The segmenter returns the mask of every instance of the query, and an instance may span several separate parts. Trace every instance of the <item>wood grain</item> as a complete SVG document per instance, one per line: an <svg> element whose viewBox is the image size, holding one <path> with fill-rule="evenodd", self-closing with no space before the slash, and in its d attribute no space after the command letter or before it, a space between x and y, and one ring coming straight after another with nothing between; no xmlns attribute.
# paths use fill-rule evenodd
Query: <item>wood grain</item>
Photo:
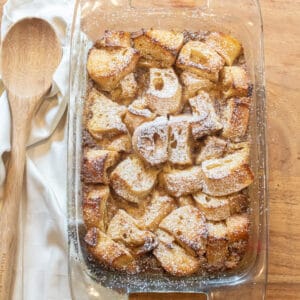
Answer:
<svg viewBox="0 0 300 300"><path fill-rule="evenodd" d="M130 296L130 300L175 300L206 300L206 296L205 295L197 294L177 294L174 293L170 294L134 294Z"/></svg>
<svg viewBox="0 0 300 300"><path fill-rule="evenodd" d="M61 58L61 48L55 33L51 26L46 22L40 19L33 18L22 20L14 25L7 34L2 44L1 54L2 66L2 79L7 90L10 104L12 119L12 149L8 166L5 187L5 195L0 213L0 299L11 299L11 289L14 277L13 270L15 263L16 250L18 243L18 221L20 201L22 189L25 161L25 155L26 145L29 134L33 116L41 101L42 97L50 88L53 74L57 67Z"/></svg>
<svg viewBox="0 0 300 300"><path fill-rule="evenodd" d="M269 263L269 284L267 290L267 299L278 300L295 300L300 299L300 139L299 135L300 129L300 35L300 0L261 0L265 34L265 48L268 108L268 134L270 177L270 232ZM196 300L195 295L133 295L130 299L137 300L180 300ZM0 0L0 12L1 6L6 0Z"/></svg>
<svg viewBox="0 0 300 300"><path fill-rule="evenodd" d="M268 134L269 156L270 180L269 184L270 190L270 234L269 257L269 278L270 286L268 296L278 300L280 296L284 299L300 299L300 291L295 287L300 286L300 166L300 103L299 99L300 93L300 87L299 83L300 77L300 1L284 0L278 1L264 0L262 4L265 32L265 49L266 65L268 112ZM293 295L292 290L298 291Z"/></svg>

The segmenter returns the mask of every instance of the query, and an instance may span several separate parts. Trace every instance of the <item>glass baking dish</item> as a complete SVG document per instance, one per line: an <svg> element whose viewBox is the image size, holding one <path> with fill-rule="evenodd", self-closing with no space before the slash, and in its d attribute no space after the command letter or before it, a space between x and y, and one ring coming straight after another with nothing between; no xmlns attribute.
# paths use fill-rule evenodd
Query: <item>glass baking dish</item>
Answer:
<svg viewBox="0 0 300 300"><path fill-rule="evenodd" d="M68 219L69 241L69 273L73 299L127 299L130 293L168 293L172 292L197 293L205 293L209 299L264 299L267 277L267 247L268 243L267 218L267 156L265 132L266 125L265 110L263 43L262 23L259 4L257 0L242 0L238 2L231 0L170 0L166 1L150 0L145 1L103 0L96 1L88 0L76 1L72 31L69 115L68 176ZM84 227L81 208L81 185L80 180L82 115L87 86L87 77L86 66L87 54L94 41L102 35L106 29L114 30L133 31L150 27L162 29L223 31L230 33L239 39L243 44L249 73L254 86L253 93L253 102L250 119L251 151L251 166L255 176L255 180L250 189L251 232L248 250L239 269L219 276L211 277L192 276L185 278L174 278L169 276L145 274L137 275L127 275L115 273L94 267L87 259L83 245Z"/></svg>

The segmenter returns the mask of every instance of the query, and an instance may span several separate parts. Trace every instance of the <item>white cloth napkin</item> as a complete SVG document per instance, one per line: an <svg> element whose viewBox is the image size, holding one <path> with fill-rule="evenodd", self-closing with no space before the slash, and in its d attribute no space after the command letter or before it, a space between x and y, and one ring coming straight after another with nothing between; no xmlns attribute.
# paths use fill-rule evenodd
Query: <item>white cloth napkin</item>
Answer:
<svg viewBox="0 0 300 300"><path fill-rule="evenodd" d="M22 265L20 260L16 268L17 273L14 291L14 300L63 300L71 299L69 290L67 262L66 185L66 163L67 159L66 114L69 62L69 27L71 23L73 11L73 0L50 1L46 0L9 0L4 7L1 31L2 38L13 23L25 17L37 17L46 19L54 27L63 47L63 58L53 77L53 85L49 94L45 98L42 105L32 123L32 130L27 146L26 175L24 179L23 206L23 229L24 249L20 248L19 256L23 254L23 280L21 275ZM10 150L10 112L6 92L4 91L0 99L0 202L3 195L3 183L5 179L5 166L7 159L7 154ZM19 245L21 245L22 235L19 239ZM22 292L22 280L24 284Z"/></svg>

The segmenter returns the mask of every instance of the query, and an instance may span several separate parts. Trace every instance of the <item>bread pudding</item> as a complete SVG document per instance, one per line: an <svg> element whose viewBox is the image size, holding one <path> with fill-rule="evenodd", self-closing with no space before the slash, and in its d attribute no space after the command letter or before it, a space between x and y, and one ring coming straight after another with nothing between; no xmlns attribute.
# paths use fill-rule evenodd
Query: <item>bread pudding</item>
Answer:
<svg viewBox="0 0 300 300"><path fill-rule="evenodd" d="M244 58L243 47L237 39L227 34L218 32L195 33L150 29L137 32L106 31L103 37L97 41L89 52L87 63L89 82L84 111L81 174L83 202L82 209L86 229L85 242L89 258L106 268L120 272L136 273L145 272L164 272L173 276L187 276L204 272L215 273L238 268L247 250L250 229L248 188L255 178L251 170L248 125L252 99L252 88Z"/></svg>

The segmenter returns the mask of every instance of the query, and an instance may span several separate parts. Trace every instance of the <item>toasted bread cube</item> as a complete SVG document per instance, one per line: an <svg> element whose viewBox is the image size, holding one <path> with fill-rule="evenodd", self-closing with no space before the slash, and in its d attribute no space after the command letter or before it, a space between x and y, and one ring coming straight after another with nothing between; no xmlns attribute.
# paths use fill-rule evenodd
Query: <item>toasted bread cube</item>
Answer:
<svg viewBox="0 0 300 300"><path fill-rule="evenodd" d="M161 62L163 61L156 61L152 59L147 59L143 57L141 57L138 62L137 67L142 68L146 68L150 69L151 68L162 68L163 63Z"/></svg>
<svg viewBox="0 0 300 300"><path fill-rule="evenodd" d="M246 98L239 99L237 98L232 98L227 101L227 105L224 111L224 118L222 136L228 139L235 139L245 136L248 126L250 110L249 105L249 100Z"/></svg>
<svg viewBox="0 0 300 300"><path fill-rule="evenodd" d="M137 127L141 125L142 123L152 121L156 116L156 114L152 112L148 109L144 99L142 98L138 98L138 99L131 103L131 104L128 108L128 110L124 119L124 122L127 126L130 133L133 133Z"/></svg>
<svg viewBox="0 0 300 300"><path fill-rule="evenodd" d="M203 161L208 160L214 158L218 158L222 157L225 153L227 145L227 142L222 139L212 136L210 136L206 138L204 147L201 150L201 151L197 157L196 162L196 164L201 164Z"/></svg>
<svg viewBox="0 0 300 300"><path fill-rule="evenodd" d="M245 239L241 239L237 241L229 243L229 247L228 247L230 255L228 257L225 263L226 267L229 269L237 268L239 266L238 265L245 255L248 245L248 233L247 236L246 235Z"/></svg>
<svg viewBox="0 0 300 300"><path fill-rule="evenodd" d="M129 134L122 134L120 135L111 137L107 137L101 140L99 143L104 149L112 151L122 152L127 153L131 153L132 151L132 145L131 138Z"/></svg>
<svg viewBox="0 0 300 300"><path fill-rule="evenodd" d="M249 227L248 225L247 230L243 229L243 230L239 232L242 233L243 231L242 237L241 239L235 240L236 238L229 240L229 245L228 249L230 254L227 259L225 263L226 267L230 269L236 268L245 255L247 248L249 244Z"/></svg>
<svg viewBox="0 0 300 300"><path fill-rule="evenodd" d="M233 242L229 243L229 252L232 254L237 254L241 257L239 258L242 259L247 249L248 243L249 242L248 237L245 239L241 239L235 242Z"/></svg>
<svg viewBox="0 0 300 300"><path fill-rule="evenodd" d="M124 211L120 209L110 222L107 231L107 235L111 237L115 242L121 242L130 248L134 248L139 247L139 254L141 254L140 250L143 249L143 253L150 251L157 246L157 240L155 234L149 231L140 230L137 225L137 221Z"/></svg>
<svg viewBox="0 0 300 300"><path fill-rule="evenodd" d="M214 82L217 82L219 78L219 71L224 67L224 61L222 57L214 50L204 43L199 41L188 41L182 48L177 59L176 64L180 69L189 71Z"/></svg>
<svg viewBox="0 0 300 300"><path fill-rule="evenodd" d="M155 232L159 240L159 242L162 242L168 245L175 243L176 243L175 239L176 238L165 231L159 228L158 228Z"/></svg>
<svg viewBox="0 0 300 300"><path fill-rule="evenodd" d="M193 206L195 205L195 201L193 199L191 195L186 195L188 196L182 196L178 198L177 197L177 202L180 208L181 207L189 205Z"/></svg>
<svg viewBox="0 0 300 300"><path fill-rule="evenodd" d="M114 242L111 238L97 228L90 228L85 237L85 241L87 245L88 250L99 262L104 264L115 269L124 271L135 272L136 270L135 262L134 257L130 254L129 250L122 244Z"/></svg>
<svg viewBox="0 0 300 300"><path fill-rule="evenodd" d="M218 131L223 127L221 123L219 118L216 113L211 99L208 93L201 91L196 97L188 99L192 109L193 117L190 122L191 122L192 134L195 140L201 138L206 135L212 134Z"/></svg>
<svg viewBox="0 0 300 300"><path fill-rule="evenodd" d="M222 268L224 265L228 255L228 249L227 230L226 225L222 222L215 223L209 222L207 223L208 235L206 253L207 261L209 265L218 268Z"/></svg>
<svg viewBox="0 0 300 300"><path fill-rule="evenodd" d="M192 132L193 138L196 140L203 138L205 136L216 133L222 129L222 125L219 120L219 119L216 114L215 116L208 115L206 118L202 119L201 116L195 116L190 119L190 121Z"/></svg>
<svg viewBox="0 0 300 300"><path fill-rule="evenodd" d="M135 203L139 203L141 199L145 198L151 191L155 184L158 172L156 169L150 168L144 165L141 159L134 155L128 157L124 160L115 168L110 177L111 185L116 193L121 197L127 200Z"/></svg>
<svg viewBox="0 0 300 300"><path fill-rule="evenodd" d="M229 251L230 253L228 257L225 262L225 265L227 269L233 269L237 268L239 263L241 259L241 257L238 253L234 252L230 252L230 249Z"/></svg>
<svg viewBox="0 0 300 300"><path fill-rule="evenodd" d="M138 92L138 86L137 82L133 73L131 73L127 75L122 79L117 87L111 91L110 96L111 94L111 99L121 104L126 105L130 104L137 96Z"/></svg>
<svg viewBox="0 0 300 300"><path fill-rule="evenodd" d="M159 117L152 121L144 123L138 127L136 129L133 135L132 140L133 147L135 151L141 158L152 166L155 166L163 163L167 161L168 157L168 121L166 117Z"/></svg>
<svg viewBox="0 0 300 300"><path fill-rule="evenodd" d="M96 41L95 45L97 48L110 47L114 48L127 47L131 47L131 35L129 32L119 31L114 31L106 30L103 37L99 40Z"/></svg>
<svg viewBox="0 0 300 300"><path fill-rule="evenodd" d="M183 87L183 96L184 100L188 100L190 98L195 97L198 93L200 91L204 91L208 92L217 87L216 86L213 82L212 82L206 78L201 77L195 74L188 71L183 71L180 76L180 79L182 83Z"/></svg>
<svg viewBox="0 0 300 300"><path fill-rule="evenodd" d="M214 32L210 34L206 40L206 44L207 44L216 50L216 52L224 58L227 65L231 66L237 57L241 54L242 48L242 47L238 40L231 36L223 33L221 33Z"/></svg>
<svg viewBox="0 0 300 300"><path fill-rule="evenodd" d="M88 58L87 64L87 68L89 75L99 86L102 90L106 91L110 91L117 87L120 81L127 75L133 72L139 59L139 55L137 51L132 48L128 47L126 48L103 48L99 49L95 48L91 49Z"/></svg>
<svg viewBox="0 0 300 300"><path fill-rule="evenodd" d="M125 211L132 217L138 221L145 212L146 208L150 201L150 195L144 199L139 203L130 202L119 196L114 193L112 193L108 200L109 214L110 212L109 218L110 216L109 221L115 216L119 209L121 209ZM139 226L139 221L137 226L141 229L144 229Z"/></svg>
<svg viewBox="0 0 300 300"><path fill-rule="evenodd" d="M189 253L194 254L201 256L204 254L206 246L207 230L204 216L198 209L193 206L185 206L176 209L172 212L160 223L159 228L164 230L174 236L177 242L189 252Z"/></svg>
<svg viewBox="0 0 300 300"><path fill-rule="evenodd" d="M249 93L250 89L250 87L249 78L247 73L246 70L241 67L237 66L233 66L229 67L224 67L224 68L221 73L221 80L223 87L223 94L226 99L234 97L247 97Z"/></svg>
<svg viewBox="0 0 300 300"><path fill-rule="evenodd" d="M97 183L108 184L109 180L107 172L107 169L113 166L118 162L119 156L118 152L114 151L103 150L91 149L87 149L83 157L82 168L82 175L84 183Z"/></svg>
<svg viewBox="0 0 300 300"><path fill-rule="evenodd" d="M178 197L186 195L197 192L202 189L202 172L200 166L196 166L181 170L177 169L166 170L162 176L163 183L168 192L173 196Z"/></svg>
<svg viewBox="0 0 300 300"><path fill-rule="evenodd" d="M202 163L203 177L203 192L212 196L225 196L239 191L250 185L253 181L254 177L249 165L249 154L248 149L244 149L231 154L227 154L224 158L207 160Z"/></svg>
<svg viewBox="0 0 300 300"><path fill-rule="evenodd" d="M145 102L148 107L154 112L159 115L177 114L182 108L182 88L180 84L176 74L172 68L165 69L151 68L150 71L150 81L149 86L145 94Z"/></svg>
<svg viewBox="0 0 300 300"><path fill-rule="evenodd" d="M230 214L232 215L241 213L246 211L249 204L248 198L246 195L239 193L231 195L229 198L228 197L230 208Z"/></svg>
<svg viewBox="0 0 300 300"><path fill-rule="evenodd" d="M193 115L200 116L202 120L203 119L207 118L211 113L215 113L215 111L212 100L210 96L207 92L203 91L201 91L198 95L194 97L189 99L189 102Z"/></svg>
<svg viewBox="0 0 300 300"><path fill-rule="evenodd" d="M220 221L224 220L230 216L230 207L228 199L224 197L212 197L205 194L201 192L198 193L193 195L193 197L196 203L196 206L201 210L199 211L203 212L207 220L214 221Z"/></svg>
<svg viewBox="0 0 300 300"><path fill-rule="evenodd" d="M243 151L246 153L244 154L248 156L249 159L250 151L250 143L246 141L247 142L240 142L236 143L234 142L228 143L227 147L227 151L225 151L229 154L232 154L238 151Z"/></svg>
<svg viewBox="0 0 300 300"><path fill-rule="evenodd" d="M185 119L179 116L175 117L170 117L169 126L169 145L168 149L169 151L169 155L168 159L171 164L182 166L187 166L192 165L193 161L191 155L191 128L189 122Z"/></svg>
<svg viewBox="0 0 300 300"><path fill-rule="evenodd" d="M145 212L141 219L140 218L139 226L144 229L147 229L152 231L156 230L159 224L176 206L175 207L175 202L173 198L167 195L162 195L157 191L155 191L152 197L151 201L146 208Z"/></svg>
<svg viewBox="0 0 300 300"><path fill-rule="evenodd" d="M87 120L87 128L91 135L96 139L102 139L106 135L110 136L119 134L123 133L127 133L127 129L121 118L125 115L126 111L126 107L119 105L108 98L101 93L94 89L89 93L88 102L90 103L89 110L90 115L91 113L91 118Z"/></svg>
<svg viewBox="0 0 300 300"><path fill-rule="evenodd" d="M84 196L83 201L83 216L84 222L87 228L95 227L99 228L103 233L106 229L107 221L107 200L110 194L109 187L100 185L101 186L93 186L91 190Z"/></svg>
<svg viewBox="0 0 300 300"><path fill-rule="evenodd" d="M140 53L144 62L150 65L156 65L162 68L167 68L171 67L174 63L177 55L179 51L183 44L183 34L178 32L173 31L161 30L155 30L151 29L143 32L138 36L133 38L134 42L134 46Z"/></svg>
<svg viewBox="0 0 300 300"><path fill-rule="evenodd" d="M249 236L249 218L247 214L241 214L239 215L235 215L231 216L226 220L227 230L227 236L230 243L236 242L242 240L247 240Z"/></svg>
<svg viewBox="0 0 300 300"><path fill-rule="evenodd" d="M157 230L157 234L159 241L158 247L153 251L154 256L157 258L164 270L172 275L177 276L187 276L192 274L196 272L200 269L200 260L188 254L185 250L175 243L173 237L161 230Z"/></svg>
<svg viewBox="0 0 300 300"><path fill-rule="evenodd" d="M143 98L144 92L148 89L150 80L150 73L149 68L145 68L137 66L139 67L136 68L135 75L138 84L139 90L139 96Z"/></svg>

